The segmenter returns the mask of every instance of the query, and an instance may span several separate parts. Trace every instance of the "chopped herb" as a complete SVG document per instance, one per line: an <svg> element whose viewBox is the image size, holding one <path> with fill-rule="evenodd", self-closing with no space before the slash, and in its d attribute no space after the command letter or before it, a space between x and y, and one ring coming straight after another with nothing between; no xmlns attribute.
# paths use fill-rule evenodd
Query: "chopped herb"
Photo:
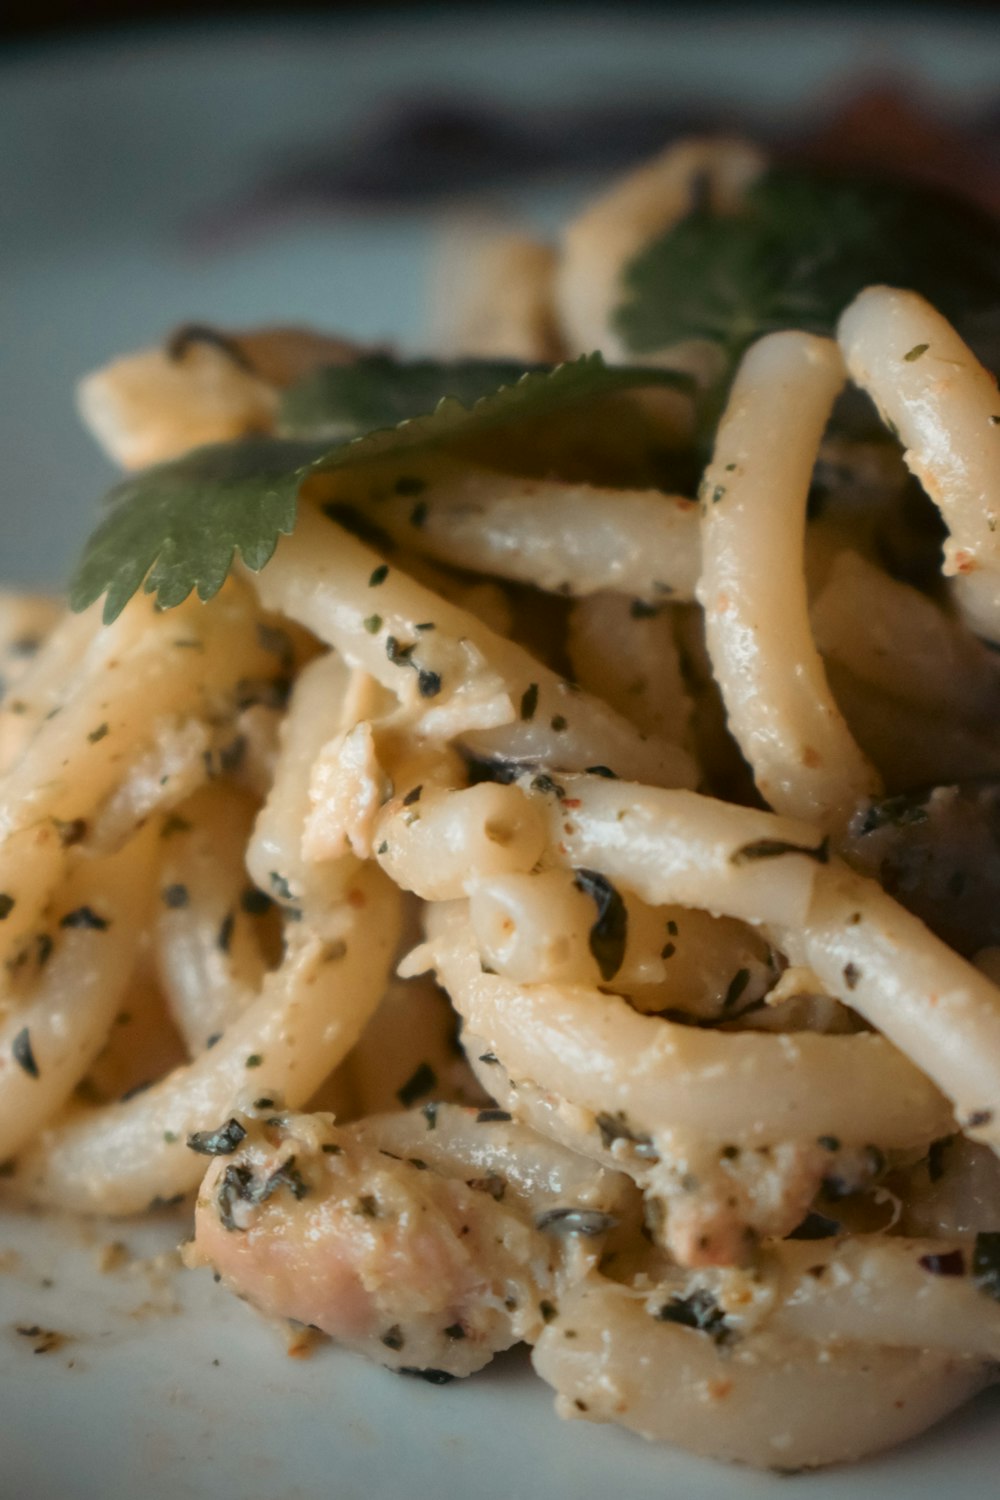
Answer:
<svg viewBox="0 0 1000 1500"><path fill-rule="evenodd" d="M755 861L768 859L790 854L803 855L822 864L827 863L829 858L829 839L825 838L815 847L804 846L782 840L770 839L761 839L744 845L730 856L730 862L738 866Z"/></svg>
<svg viewBox="0 0 1000 1500"><path fill-rule="evenodd" d="M616 773L608 767L603 765L598 764L586 768L588 774L596 775L608 779L618 779Z"/></svg>
<svg viewBox="0 0 1000 1500"><path fill-rule="evenodd" d="M461 1323L453 1323L443 1330L444 1335L450 1339L456 1341L466 1338L466 1331L464 1327Z"/></svg>
<svg viewBox="0 0 1000 1500"><path fill-rule="evenodd" d="M223 1034L221 1031L217 1031L210 1034L206 1039L205 1045L207 1050L211 1050L221 1039Z"/></svg>
<svg viewBox="0 0 1000 1500"><path fill-rule="evenodd" d="M549 1300L544 1299L539 1302L538 1308L544 1324L548 1324L554 1320L558 1315L558 1311L555 1305Z"/></svg>
<svg viewBox="0 0 1000 1500"><path fill-rule="evenodd" d="M248 1069L254 1069L262 1065L263 1061L263 1055L256 1053L252 1053L245 1058L245 1067Z"/></svg>
<svg viewBox="0 0 1000 1500"><path fill-rule="evenodd" d="M396 1097L404 1108L410 1108L419 1099L429 1093L436 1087L437 1077L432 1067L426 1062L421 1062L411 1076L396 1092Z"/></svg>
<svg viewBox="0 0 1000 1500"><path fill-rule="evenodd" d="M67 913L60 919L59 927L69 929L85 929L97 931L106 931L110 924L108 920L99 916L89 905L84 905Z"/></svg>
<svg viewBox="0 0 1000 1500"><path fill-rule="evenodd" d="M543 1212L535 1217L535 1227L541 1232L561 1234L580 1234L587 1237L593 1237L604 1234L615 1227L619 1221L611 1215L596 1210L567 1207L558 1207Z"/></svg>
<svg viewBox="0 0 1000 1500"><path fill-rule="evenodd" d="M223 919L220 925L217 936L217 946L223 953L229 953L234 929L235 918L233 913L229 911Z"/></svg>
<svg viewBox="0 0 1000 1500"><path fill-rule="evenodd" d="M27 1075L34 1079L39 1079L40 1071L33 1052L28 1028L24 1027L15 1035L11 1047L13 1058Z"/></svg>
<svg viewBox="0 0 1000 1500"><path fill-rule="evenodd" d="M437 1123L437 1115L439 1106L435 1101L422 1106L421 1111L425 1119L428 1131L435 1130Z"/></svg>
<svg viewBox="0 0 1000 1500"><path fill-rule="evenodd" d="M738 1001L744 992L750 980L750 970L742 967L735 975L729 985L722 1006L723 1011L731 1009Z"/></svg>
<svg viewBox="0 0 1000 1500"><path fill-rule="evenodd" d="M492 1065L498 1065L499 1061L497 1057L493 1052L488 1051L479 1055L478 1060L485 1064Z"/></svg>
<svg viewBox="0 0 1000 1500"><path fill-rule="evenodd" d="M414 642L406 646L401 646L397 638L392 635L386 637L385 647L386 655L391 663L398 666L411 666L410 657L415 647Z"/></svg>
<svg viewBox="0 0 1000 1500"><path fill-rule="evenodd" d="M413 1378L417 1378L434 1385L444 1385L452 1382L457 1377L449 1372L431 1368L423 1369L415 1367L400 1367L397 1373Z"/></svg>
<svg viewBox="0 0 1000 1500"><path fill-rule="evenodd" d="M597 907L598 916L588 935L589 946L603 980L608 983L620 969L624 959L627 938L628 914L622 898L610 881L597 871L579 869L574 872L574 883L579 890L593 899Z"/></svg>
<svg viewBox="0 0 1000 1500"><path fill-rule="evenodd" d="M842 1227L839 1222L815 1211L811 1211L786 1238L800 1240L813 1240L833 1237L839 1233Z"/></svg>
<svg viewBox="0 0 1000 1500"><path fill-rule="evenodd" d="M496 1173L489 1173L482 1177L466 1180L466 1186L473 1190L485 1193L495 1201L502 1201L506 1193L507 1183L503 1177Z"/></svg>
<svg viewBox="0 0 1000 1500"><path fill-rule="evenodd" d="M373 1219L377 1218L379 1214L378 1203L376 1198L370 1194L365 1194L358 1198L354 1211L357 1215Z"/></svg>
<svg viewBox="0 0 1000 1500"><path fill-rule="evenodd" d="M380 1341L388 1348L394 1351L400 1351L405 1345L405 1339L400 1327L398 1324L394 1324L382 1335Z"/></svg>
<svg viewBox="0 0 1000 1500"><path fill-rule="evenodd" d="M381 564L374 569L370 575L368 583L368 587L377 587L383 584L389 573L389 566L386 564Z"/></svg>
<svg viewBox="0 0 1000 1500"><path fill-rule="evenodd" d="M280 900L292 903L295 899L287 878L276 871L271 871L268 876L273 890Z"/></svg>
<svg viewBox="0 0 1000 1500"><path fill-rule="evenodd" d="M176 1132L168 1129L163 1131L162 1137L164 1142L169 1145L178 1143L179 1137Z"/></svg>
<svg viewBox="0 0 1000 1500"><path fill-rule="evenodd" d="M537 683L531 683L524 691L521 697L519 714L522 721L529 721L533 718L537 708L539 692L539 687Z"/></svg>
<svg viewBox="0 0 1000 1500"><path fill-rule="evenodd" d="M994 1117L994 1113L992 1109L985 1108L970 1112L965 1121L963 1128L968 1129L973 1129L987 1126L992 1123Z"/></svg>
<svg viewBox="0 0 1000 1500"><path fill-rule="evenodd" d="M724 1315L711 1294L707 1290L699 1289L685 1297L674 1294L669 1301L660 1307L655 1314L656 1320L675 1324L708 1334L719 1343L725 1338L727 1331Z"/></svg>
<svg viewBox="0 0 1000 1500"><path fill-rule="evenodd" d="M843 972L843 979L846 986L849 991L853 991L857 985L862 976L860 968L852 962L848 962L844 967Z"/></svg>
<svg viewBox="0 0 1000 1500"><path fill-rule="evenodd" d="M904 356L905 362L914 362L920 358L929 348L929 344L925 343L919 343L911 348Z"/></svg>
<svg viewBox="0 0 1000 1500"><path fill-rule="evenodd" d="M343 1149L339 1144L327 1142L322 1145L321 1150L323 1154L331 1155L335 1156L343 1154Z"/></svg>
<svg viewBox="0 0 1000 1500"><path fill-rule="evenodd" d="M216 1195L216 1204L222 1226L229 1231L239 1231L240 1227L235 1220L233 1210L238 1202L253 1203L255 1199L253 1175L249 1168L231 1164L226 1168Z"/></svg>
<svg viewBox="0 0 1000 1500"><path fill-rule="evenodd" d="M563 787L554 781L552 777L544 773L540 773L533 778L531 785L532 789L544 794L553 794L561 801L565 796L565 791Z"/></svg>
<svg viewBox="0 0 1000 1500"><path fill-rule="evenodd" d="M671 919L666 922L666 930L668 934L673 937L678 935L678 923Z"/></svg>
<svg viewBox="0 0 1000 1500"><path fill-rule="evenodd" d="M287 1187L296 1201L300 1201L309 1193L309 1188L296 1167L296 1158L293 1154L269 1176L260 1190L258 1201L263 1202L270 1198L280 1187Z"/></svg>
<svg viewBox="0 0 1000 1500"><path fill-rule="evenodd" d="M88 733L87 738L90 743L96 743L103 739L109 732L109 724L104 722L92 731Z"/></svg>
<svg viewBox="0 0 1000 1500"><path fill-rule="evenodd" d="M640 599L633 599L630 605L630 614L631 618L636 620L653 618L658 615L660 606L648 603Z"/></svg>
<svg viewBox="0 0 1000 1500"><path fill-rule="evenodd" d="M972 1270L974 1282L978 1289L1000 1301L1000 1232L991 1231L977 1233L974 1248Z"/></svg>
<svg viewBox="0 0 1000 1500"><path fill-rule="evenodd" d="M161 893L162 900L169 909L178 909L186 907L189 903L189 893L186 885L175 883L164 888Z"/></svg>
<svg viewBox="0 0 1000 1500"><path fill-rule="evenodd" d="M48 962L54 949L54 943L52 937L46 933L39 933L36 938L36 960L39 968L43 968Z"/></svg>
<svg viewBox="0 0 1000 1500"><path fill-rule="evenodd" d="M196 1153L211 1156L222 1156L232 1154L247 1135L246 1129L237 1119L231 1118L224 1125L212 1131L201 1131L190 1134L187 1139L187 1147Z"/></svg>
<svg viewBox="0 0 1000 1500"><path fill-rule="evenodd" d="M648 1160L655 1161L659 1159L651 1138L648 1134L635 1131L625 1120L624 1116L601 1113L596 1116L596 1122L604 1148L611 1149L617 1140L624 1139L634 1146L636 1155Z"/></svg>
<svg viewBox="0 0 1000 1500"><path fill-rule="evenodd" d="M433 630L437 627L433 621L415 623L414 629L419 632L425 632Z"/></svg>
<svg viewBox="0 0 1000 1500"><path fill-rule="evenodd" d="M817 1138L817 1144L822 1148L832 1153L841 1150L841 1142L839 1138L832 1135L822 1135Z"/></svg>
<svg viewBox="0 0 1000 1500"><path fill-rule="evenodd" d="M383 621L381 616L377 614L372 614L363 621L364 629L370 634L374 635L378 633L381 628Z"/></svg>
<svg viewBox="0 0 1000 1500"><path fill-rule="evenodd" d="M918 1264L931 1274L939 1276L958 1277L965 1276L965 1260L961 1248L948 1252L926 1254L918 1258Z"/></svg>
<svg viewBox="0 0 1000 1500"><path fill-rule="evenodd" d="M14 897L7 893L0 893L0 920L6 919L16 904Z"/></svg>
<svg viewBox="0 0 1000 1500"><path fill-rule="evenodd" d="M422 698L433 698L441 691L442 681L440 674L430 669L420 668L418 672L418 692Z"/></svg>
<svg viewBox="0 0 1000 1500"><path fill-rule="evenodd" d="M387 841L383 840L378 846L376 850L377 855L383 855L387 853L389 849L389 845Z"/></svg>
<svg viewBox="0 0 1000 1500"><path fill-rule="evenodd" d="M562 715L554 715L550 722L552 730L558 733L565 731L567 727L567 719Z"/></svg>
<svg viewBox="0 0 1000 1500"><path fill-rule="evenodd" d="M418 784L413 788L402 798L402 806L410 806L416 804L420 799L423 789L422 784Z"/></svg>
<svg viewBox="0 0 1000 1500"><path fill-rule="evenodd" d="M881 800L870 805L858 819L856 829L857 833L862 836L870 834L886 826L900 828L927 821L928 817L927 809L922 800L903 795L899 795Z"/></svg>
<svg viewBox="0 0 1000 1500"><path fill-rule="evenodd" d="M660 957L665 960L671 958L676 952L676 945L672 942L667 942L661 950Z"/></svg>
<svg viewBox="0 0 1000 1500"><path fill-rule="evenodd" d="M508 1111L498 1108L485 1108L478 1111L476 1119L476 1123L497 1123L508 1122L512 1120L512 1116Z"/></svg>
<svg viewBox="0 0 1000 1500"><path fill-rule="evenodd" d="M85 820L81 818L66 820L53 818L52 822L55 828L61 844L65 848L74 846L82 841L86 837L88 826Z"/></svg>

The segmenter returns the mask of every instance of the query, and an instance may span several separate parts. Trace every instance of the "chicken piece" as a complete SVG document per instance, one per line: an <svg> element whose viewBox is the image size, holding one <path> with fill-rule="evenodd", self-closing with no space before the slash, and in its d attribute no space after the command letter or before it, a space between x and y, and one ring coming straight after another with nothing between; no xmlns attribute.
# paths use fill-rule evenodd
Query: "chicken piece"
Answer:
<svg viewBox="0 0 1000 1500"><path fill-rule="evenodd" d="M220 1155L207 1172L196 1206L196 1236L187 1263L212 1266L228 1286L266 1314L311 1325L388 1367L436 1380L467 1375L520 1339L534 1340L557 1307L560 1293L592 1270L617 1225L626 1234L638 1226L638 1194L625 1176L595 1166L513 1122L505 1112L429 1104L420 1111L370 1118L346 1128L335 1127L330 1117L269 1113L270 1101L259 1101L197 1147Z"/></svg>

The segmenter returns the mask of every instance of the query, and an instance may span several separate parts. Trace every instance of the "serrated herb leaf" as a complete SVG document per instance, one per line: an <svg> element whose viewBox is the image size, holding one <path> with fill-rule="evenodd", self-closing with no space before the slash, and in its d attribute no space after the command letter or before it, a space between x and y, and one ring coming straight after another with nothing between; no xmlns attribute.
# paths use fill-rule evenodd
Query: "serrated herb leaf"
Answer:
<svg viewBox="0 0 1000 1500"><path fill-rule="evenodd" d="M677 371L633 366L608 366L599 352L554 367L527 371L513 384L505 385L467 405L450 395L440 400L433 411L407 419L394 428L370 432L332 451L312 465L310 478L369 461L383 461L419 449L472 440L497 429L549 416L559 410L607 396L651 386L667 386L682 390L692 390L691 377Z"/></svg>
<svg viewBox="0 0 1000 1500"><path fill-rule="evenodd" d="M303 486L322 499L324 476L339 470L469 438L589 400L653 385L690 389L689 377L667 370L606 366L599 353L551 369L535 370L467 406L452 396L439 401L435 410L339 444L259 437L200 448L173 462L155 466L123 481L108 496L108 512L87 544L70 586L70 606L80 611L106 592L104 621L111 622L141 586L156 595L159 608L175 607L194 590L205 601L220 589L237 554L256 572L270 560L280 536L292 532Z"/></svg>
<svg viewBox="0 0 1000 1500"><path fill-rule="evenodd" d="M155 595L161 608L177 606L194 590L205 601L219 591L238 552L255 572L268 563L280 536L293 530L302 471L324 451L319 445L257 438L197 448L177 461L157 465L125 480L109 493L105 517L90 538L69 587L71 608L81 611L106 592L104 621L111 622L141 586Z"/></svg>
<svg viewBox="0 0 1000 1500"><path fill-rule="evenodd" d="M285 435L297 437L340 437L396 425L405 420L434 411L440 401L449 397L469 406L503 387L515 384L530 368L523 362L503 360L463 360L446 362L430 360L397 361L384 353L362 357L352 364L323 367L285 391L279 410L278 427ZM548 370L550 366L533 366L537 370Z"/></svg>
<svg viewBox="0 0 1000 1500"><path fill-rule="evenodd" d="M751 341L771 331L790 328L832 334L841 311L864 286L882 282L921 291L952 320L1000 303L1000 228L988 215L941 192L902 182L777 168L765 174L749 189L740 212L721 216L702 204L642 251L624 272L624 299L615 321L630 350L647 353L686 339L707 339L723 346L733 363Z"/></svg>

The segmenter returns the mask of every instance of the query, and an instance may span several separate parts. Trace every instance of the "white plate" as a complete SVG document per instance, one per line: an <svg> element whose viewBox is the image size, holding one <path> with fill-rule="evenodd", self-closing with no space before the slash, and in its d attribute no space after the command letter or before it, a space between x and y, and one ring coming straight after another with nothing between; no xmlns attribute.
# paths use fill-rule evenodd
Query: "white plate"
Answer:
<svg viewBox="0 0 1000 1500"><path fill-rule="evenodd" d="M196 232L292 153L363 128L386 101L456 89L483 104L672 99L680 108L718 99L728 118L794 116L841 81L880 67L902 83L922 81L959 108L994 98L1000 71L1000 35L992 21L897 14L877 23L838 13L753 16L550 13L259 24L147 35L23 52L0 65L0 370L5 575L26 582L60 583L111 472L75 425L70 388L80 373L116 352L153 341L170 325L196 317L236 326L268 321L319 323L361 336L421 344L423 285L443 210L287 215L208 242ZM327 1347L307 1361L286 1359L280 1337L200 1274L153 1275L142 1263L102 1275L93 1247L117 1235L140 1257L176 1243L183 1226L171 1220L92 1231L12 1212L0 1220L0 1345L3 1398L0 1494L10 1500L184 1500L368 1500L408 1496L441 1500L604 1500L611 1493L637 1500L748 1500L779 1492L784 1500L866 1497L870 1500L985 1500L998 1494L997 1398L986 1396L923 1440L855 1470L784 1480L725 1469L650 1447L620 1431L557 1422L546 1390L513 1355L473 1380L438 1390L393 1376ZM545 224L581 192L580 180L560 186L510 183L502 202ZM36 1356L41 1339L15 1331L36 1326L68 1335L63 1345Z"/></svg>

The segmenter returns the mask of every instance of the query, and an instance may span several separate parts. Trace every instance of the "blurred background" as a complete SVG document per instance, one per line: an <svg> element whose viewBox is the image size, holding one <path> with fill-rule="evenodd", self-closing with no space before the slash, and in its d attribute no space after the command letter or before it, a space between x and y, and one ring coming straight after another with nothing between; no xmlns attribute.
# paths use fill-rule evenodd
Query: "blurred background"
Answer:
<svg viewBox="0 0 1000 1500"><path fill-rule="evenodd" d="M156 342L177 323L196 320L236 329L263 323L307 324L412 351L438 346L447 327L449 291L466 247L502 226L549 237L598 186L681 132L744 130L783 155L894 166L955 185L1000 208L1000 0L958 5L700 4L329 4L282 9L217 0L196 4L115 0L7 0L0 24L0 367L0 437L7 523L3 574L58 585L92 520L95 500L115 476L75 418L72 391L80 374L120 352Z"/></svg>

